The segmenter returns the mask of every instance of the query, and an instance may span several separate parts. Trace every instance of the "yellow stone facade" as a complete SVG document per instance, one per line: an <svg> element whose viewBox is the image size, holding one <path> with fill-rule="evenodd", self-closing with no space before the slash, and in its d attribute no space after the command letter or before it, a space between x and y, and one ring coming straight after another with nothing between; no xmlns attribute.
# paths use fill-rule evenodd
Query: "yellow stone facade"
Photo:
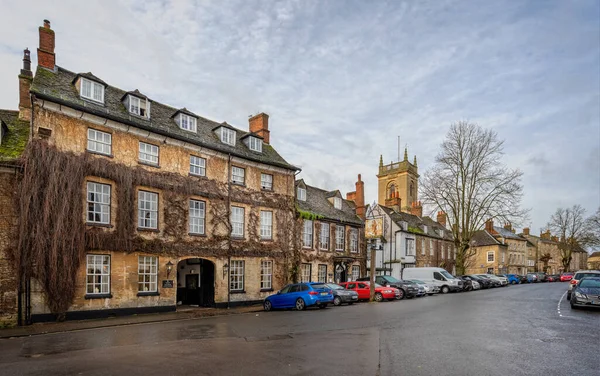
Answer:
<svg viewBox="0 0 600 376"><path fill-rule="evenodd" d="M492 274L505 273L503 270L507 261L508 247L505 245L498 244L498 245L477 246L475 256L468 260L466 274L478 274L487 273Z"/></svg>
<svg viewBox="0 0 600 376"><path fill-rule="evenodd" d="M396 209L409 212L412 204L418 202L418 178L419 178L416 155L412 164L409 160L407 152L405 149L404 160L397 162L384 165L382 157L380 159L378 177L378 204L383 206L394 207L399 197L400 205Z"/></svg>

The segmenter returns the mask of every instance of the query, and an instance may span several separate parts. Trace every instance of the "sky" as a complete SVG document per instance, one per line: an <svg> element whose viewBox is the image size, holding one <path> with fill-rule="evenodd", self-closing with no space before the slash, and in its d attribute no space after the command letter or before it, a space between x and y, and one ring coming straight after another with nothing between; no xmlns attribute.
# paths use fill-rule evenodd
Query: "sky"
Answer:
<svg viewBox="0 0 600 376"><path fill-rule="evenodd" d="M398 136L402 151L407 146L410 159L417 155L420 175L432 165L450 124L466 120L494 130L505 143L505 154L498 162L524 171L524 207L531 209L529 219L521 225L531 227L533 235L544 227L555 209L580 204L591 214L600 206L600 0L465 1L349 1L345 0L257 1L14 1L0 0L0 108L17 109L18 80L23 48L29 47L36 65L37 29L48 18L56 34L56 64L75 72L92 72L109 84L127 90L138 89L154 100L177 107L185 107L204 117L247 129L249 116L263 111L270 115L271 144L289 162L302 168L300 176L309 184L329 190L352 191L358 174L362 174L368 204L377 199L377 173L380 154L386 163L398 160Z"/></svg>

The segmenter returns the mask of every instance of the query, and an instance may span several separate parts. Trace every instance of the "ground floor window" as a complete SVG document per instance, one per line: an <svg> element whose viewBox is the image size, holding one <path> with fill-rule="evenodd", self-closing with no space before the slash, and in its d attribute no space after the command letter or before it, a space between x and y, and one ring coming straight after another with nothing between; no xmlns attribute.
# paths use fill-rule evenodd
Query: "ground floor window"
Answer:
<svg viewBox="0 0 600 376"><path fill-rule="evenodd" d="M86 294L110 294L110 255L87 255L87 273Z"/></svg>
<svg viewBox="0 0 600 376"><path fill-rule="evenodd" d="M157 292L157 273L158 269L157 265L157 257L151 256L138 256L138 292Z"/></svg>
<svg viewBox="0 0 600 376"><path fill-rule="evenodd" d="M310 282L311 280L311 269L312 265L307 263L305 263L301 265L301 282Z"/></svg>
<svg viewBox="0 0 600 376"><path fill-rule="evenodd" d="M352 268L352 280L355 281L359 278L360 278L360 266L356 265L353 265Z"/></svg>
<svg viewBox="0 0 600 376"><path fill-rule="evenodd" d="M230 267L230 291L244 291L244 261L240 260L232 260Z"/></svg>
<svg viewBox="0 0 600 376"><path fill-rule="evenodd" d="M327 281L327 265L321 264L318 267L318 282L326 283Z"/></svg>
<svg viewBox="0 0 600 376"><path fill-rule="evenodd" d="M261 261L261 284L260 286L261 290L272 289L272 271L273 273L272 261Z"/></svg>
<svg viewBox="0 0 600 376"><path fill-rule="evenodd" d="M494 274L494 268L488 268L487 270L487 274Z"/></svg>

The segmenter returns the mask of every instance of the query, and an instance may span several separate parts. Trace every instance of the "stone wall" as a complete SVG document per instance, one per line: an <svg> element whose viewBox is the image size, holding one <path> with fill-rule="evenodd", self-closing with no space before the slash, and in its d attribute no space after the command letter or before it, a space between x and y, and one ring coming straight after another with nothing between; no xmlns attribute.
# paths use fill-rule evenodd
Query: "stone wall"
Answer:
<svg viewBox="0 0 600 376"><path fill-rule="evenodd" d="M12 197L16 182L15 172L13 169L0 167L0 270L0 328L8 326L16 325L18 310L17 304L18 282L13 260L9 256L9 249L14 246L14 228L16 223L16 219L13 207Z"/></svg>
<svg viewBox="0 0 600 376"><path fill-rule="evenodd" d="M486 246L474 247L476 252L474 256L468 261L466 274L476 274L487 273L489 268L493 268L493 273L495 274L500 272L500 268L502 264L502 257L504 254L504 260L507 261L507 247L502 245L490 245ZM488 252L494 252L494 261L489 262L487 258Z"/></svg>

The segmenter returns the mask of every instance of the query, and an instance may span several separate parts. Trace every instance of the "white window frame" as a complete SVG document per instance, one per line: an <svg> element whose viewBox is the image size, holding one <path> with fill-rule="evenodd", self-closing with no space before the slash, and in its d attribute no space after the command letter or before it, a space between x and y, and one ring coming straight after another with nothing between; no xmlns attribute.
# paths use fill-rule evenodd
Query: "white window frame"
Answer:
<svg viewBox="0 0 600 376"><path fill-rule="evenodd" d="M307 282L311 282L312 274L312 264L310 263L302 263L301 265L300 282L304 283Z"/></svg>
<svg viewBox="0 0 600 376"><path fill-rule="evenodd" d="M232 146L235 146L236 142L236 133L235 131L225 127L221 127L220 138L221 142Z"/></svg>
<svg viewBox="0 0 600 376"><path fill-rule="evenodd" d="M106 155L112 155L112 134L94 129L92 128L88 128L87 137L87 150L91 152Z"/></svg>
<svg viewBox="0 0 600 376"><path fill-rule="evenodd" d="M138 193L138 228L147 229L158 229L158 193L149 191L139 190Z"/></svg>
<svg viewBox="0 0 600 376"><path fill-rule="evenodd" d="M111 264L110 255L88 254L86 258L87 267L86 270L86 295L103 295L110 294L110 280L111 272L110 274ZM97 287L99 291L95 291Z"/></svg>
<svg viewBox="0 0 600 376"><path fill-rule="evenodd" d="M158 292L158 258L155 256L138 256L138 292Z"/></svg>
<svg viewBox="0 0 600 376"><path fill-rule="evenodd" d="M345 247L345 228L344 226L336 225L336 239L335 250L339 252L343 252Z"/></svg>
<svg viewBox="0 0 600 376"><path fill-rule="evenodd" d="M197 132L197 125L196 118L192 116L183 113L179 113L179 127L184 130L191 132Z"/></svg>
<svg viewBox="0 0 600 376"><path fill-rule="evenodd" d="M430 250L430 256L434 256L434 244L432 239L431 238L429 242Z"/></svg>
<svg viewBox="0 0 600 376"><path fill-rule="evenodd" d="M312 248L313 246L313 222L314 221L305 219L303 225L302 240L303 238L303 247L306 248Z"/></svg>
<svg viewBox="0 0 600 376"><path fill-rule="evenodd" d="M270 174L261 173L261 189L266 190L272 191L273 189L273 176L274 175Z"/></svg>
<svg viewBox="0 0 600 376"><path fill-rule="evenodd" d="M342 208L342 199L339 197L334 197L334 207L337 209L341 210Z"/></svg>
<svg viewBox="0 0 600 376"><path fill-rule="evenodd" d="M318 275L317 282L323 283L327 283L327 265L325 264L318 264Z"/></svg>
<svg viewBox="0 0 600 376"><path fill-rule="evenodd" d="M406 247L406 256L416 256L415 243L415 239L410 238L406 238L408 239L405 239Z"/></svg>
<svg viewBox="0 0 600 376"><path fill-rule="evenodd" d="M250 150L258 152L262 152L262 147L263 141L260 139L259 138L250 136L249 139L248 145Z"/></svg>
<svg viewBox="0 0 600 376"><path fill-rule="evenodd" d="M231 213L230 220L232 229L231 230L231 237L244 237L245 208L241 207L233 206L231 208Z"/></svg>
<svg viewBox="0 0 600 376"><path fill-rule="evenodd" d="M139 98L133 95L129 95L129 112L134 115L144 118L150 118L150 102L146 99ZM143 103L145 108L141 108ZM146 113L142 114L142 109Z"/></svg>
<svg viewBox="0 0 600 376"><path fill-rule="evenodd" d="M104 104L104 97L105 87L101 84L91 80L81 77L80 80L80 97L96 102ZM89 83L89 96L84 91L84 86Z"/></svg>
<svg viewBox="0 0 600 376"><path fill-rule="evenodd" d="M329 250L330 248L330 225L327 223L320 223L320 230L321 230L319 235L319 249L324 250Z"/></svg>
<svg viewBox="0 0 600 376"><path fill-rule="evenodd" d="M358 265L353 265L351 270L352 280L355 281L359 278L360 278L360 266Z"/></svg>
<svg viewBox="0 0 600 376"><path fill-rule="evenodd" d="M503 252L501 256L502 256L501 258L501 262L504 263L505 263L505 253ZM509 258L510 260L510 255Z"/></svg>
<svg viewBox="0 0 600 376"><path fill-rule="evenodd" d="M260 211L260 236L261 240L272 240L273 236L273 220L272 222L273 216L273 211Z"/></svg>
<svg viewBox="0 0 600 376"><path fill-rule="evenodd" d="M206 206L205 201L193 199L189 199L189 234L204 235L205 233Z"/></svg>
<svg viewBox="0 0 600 376"><path fill-rule="evenodd" d="M350 252L353 253L358 253L358 230L356 229L351 229L350 232Z"/></svg>
<svg viewBox="0 0 600 376"><path fill-rule="evenodd" d="M273 265L273 261L267 260L263 260L265 261L261 261L261 270L260 289L263 290L272 290L272 285Z"/></svg>
<svg viewBox="0 0 600 376"><path fill-rule="evenodd" d="M487 260L488 264L490 262L494 262L495 260L495 252L493 251L488 251L487 254ZM491 259L490 261L490 257L491 255Z"/></svg>
<svg viewBox="0 0 600 376"><path fill-rule="evenodd" d="M245 185L245 169L240 167L234 166L232 166L231 177L231 182L234 184L241 185Z"/></svg>
<svg viewBox="0 0 600 376"><path fill-rule="evenodd" d="M425 239L421 239L421 245L422 249L421 254L424 255L426 254L426 246Z"/></svg>
<svg viewBox="0 0 600 376"><path fill-rule="evenodd" d="M241 260L232 260L229 268L230 278L230 291L244 291L245 275L244 277L245 271L245 261Z"/></svg>
<svg viewBox="0 0 600 376"><path fill-rule="evenodd" d="M190 173L191 175L200 176L206 176L206 159L204 158L193 155L190 155Z"/></svg>
<svg viewBox="0 0 600 376"><path fill-rule="evenodd" d="M159 166L159 146L140 141L139 142L139 161L143 163L149 164L155 166Z"/></svg>
<svg viewBox="0 0 600 376"><path fill-rule="evenodd" d="M86 195L87 207L86 223L103 224L110 224L111 208L111 185L89 181L87 183L87 193Z"/></svg>
<svg viewBox="0 0 600 376"><path fill-rule="evenodd" d="M440 247L441 257L440 257L443 261L444 257L444 244L442 243L441 242Z"/></svg>
<svg viewBox="0 0 600 376"><path fill-rule="evenodd" d="M297 199L300 201L306 201L306 189L301 187L298 187L297 190Z"/></svg>

